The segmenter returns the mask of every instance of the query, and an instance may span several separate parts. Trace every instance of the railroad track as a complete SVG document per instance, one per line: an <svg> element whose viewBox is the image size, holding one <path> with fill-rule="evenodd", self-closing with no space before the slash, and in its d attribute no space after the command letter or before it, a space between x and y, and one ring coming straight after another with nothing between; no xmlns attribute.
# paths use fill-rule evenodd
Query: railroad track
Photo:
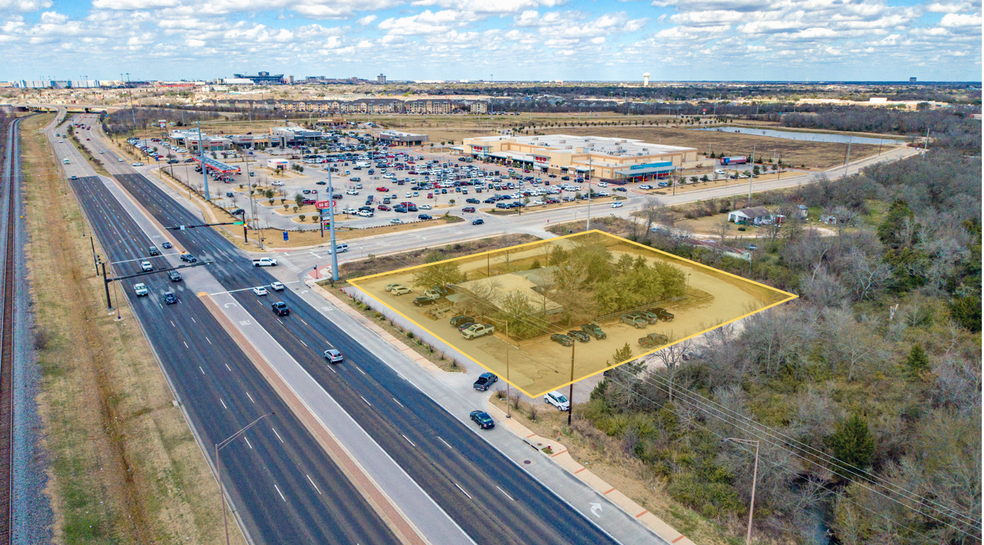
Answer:
<svg viewBox="0 0 984 545"><path fill-rule="evenodd" d="M5 210L5 221L2 226L3 262L0 283L0 293L2 318L0 336L3 340L0 344L0 481L0 545L6 545L12 542L12 466L14 409L13 404L13 320L15 265L15 213L16 207L14 181L17 177L19 157L19 143L16 137L18 120L14 120L8 126L6 137L6 151L0 191L4 196L0 210Z"/></svg>

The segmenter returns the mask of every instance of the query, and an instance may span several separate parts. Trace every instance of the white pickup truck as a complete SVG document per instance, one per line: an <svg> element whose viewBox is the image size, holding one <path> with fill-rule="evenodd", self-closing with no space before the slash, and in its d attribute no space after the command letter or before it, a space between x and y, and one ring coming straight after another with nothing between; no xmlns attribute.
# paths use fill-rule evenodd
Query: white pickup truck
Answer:
<svg viewBox="0 0 984 545"><path fill-rule="evenodd" d="M462 336L466 339L472 339L493 333L495 329L493 325L473 324L461 332Z"/></svg>
<svg viewBox="0 0 984 545"><path fill-rule="evenodd" d="M263 266L277 266L278 262L276 258L263 257L265 258L253 259L253 264L258 267Z"/></svg>

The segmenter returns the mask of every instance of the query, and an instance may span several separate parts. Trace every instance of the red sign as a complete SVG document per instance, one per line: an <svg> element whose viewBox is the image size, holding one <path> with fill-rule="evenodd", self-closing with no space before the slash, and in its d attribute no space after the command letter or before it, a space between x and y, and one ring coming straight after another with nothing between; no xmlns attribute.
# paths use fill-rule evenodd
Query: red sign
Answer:
<svg viewBox="0 0 984 545"><path fill-rule="evenodd" d="M324 201L316 201L315 206L319 209L327 209L331 207L333 201L327 200Z"/></svg>
<svg viewBox="0 0 984 545"><path fill-rule="evenodd" d="M540 156L536 156L535 155L534 160L536 164L541 164L541 165L550 163L549 162L549 158L547 157Z"/></svg>

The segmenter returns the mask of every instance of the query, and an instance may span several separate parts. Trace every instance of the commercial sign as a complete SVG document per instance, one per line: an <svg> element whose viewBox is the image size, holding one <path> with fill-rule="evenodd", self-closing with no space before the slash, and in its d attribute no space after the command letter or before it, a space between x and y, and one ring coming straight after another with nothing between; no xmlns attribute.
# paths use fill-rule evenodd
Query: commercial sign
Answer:
<svg viewBox="0 0 984 545"><path fill-rule="evenodd" d="M543 166L549 165L549 157L543 156L534 156L534 161L536 165L540 165Z"/></svg>
<svg viewBox="0 0 984 545"><path fill-rule="evenodd" d="M630 170L636 170L648 168L663 167L672 167L672 162L661 162L657 163L650 163L642 164L630 165Z"/></svg>
<svg viewBox="0 0 984 545"><path fill-rule="evenodd" d="M161 129L165 129L166 127L167 121L162 119L163 120L158 120L159 126Z"/></svg>
<svg viewBox="0 0 984 545"><path fill-rule="evenodd" d="M332 205L332 201L328 200L323 200L325 201L316 201L315 206L319 209L329 209Z"/></svg>

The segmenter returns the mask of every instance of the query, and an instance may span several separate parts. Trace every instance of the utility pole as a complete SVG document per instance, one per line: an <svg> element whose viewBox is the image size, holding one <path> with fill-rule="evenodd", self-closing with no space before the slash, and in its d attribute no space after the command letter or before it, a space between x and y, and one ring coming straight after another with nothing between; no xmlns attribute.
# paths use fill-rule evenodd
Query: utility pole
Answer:
<svg viewBox="0 0 984 545"><path fill-rule="evenodd" d="M209 201L210 199L208 181L207 182L208 172L207 167L205 162L204 145L200 128L200 121L197 121L200 158L200 163L202 168L205 200ZM251 202L252 200L252 194L251 196Z"/></svg>
<svg viewBox="0 0 984 545"><path fill-rule="evenodd" d="M567 424L569 428L572 423L573 394L575 350L577 340L573 338L571 360L570 386L568 400L568 417Z"/></svg>
<svg viewBox="0 0 984 545"><path fill-rule="evenodd" d="M735 438L724 438L721 443L734 442L744 444L755 444L755 457L753 473L753 478L750 503L746 537L746 545L750 545L755 495L757 476L757 470L759 455L759 449L760 441Z"/></svg>
<svg viewBox="0 0 984 545"><path fill-rule="evenodd" d="M849 138L847 152L847 157L845 162L844 177L847 177L847 173L850 157L850 152L852 139L849 135Z"/></svg>
<svg viewBox="0 0 984 545"><path fill-rule="evenodd" d="M131 113L133 124L133 130L135 135L136 127L135 113L132 92L129 85L130 84L129 73L126 73L127 83L128 96L130 100L130 105Z"/></svg>

